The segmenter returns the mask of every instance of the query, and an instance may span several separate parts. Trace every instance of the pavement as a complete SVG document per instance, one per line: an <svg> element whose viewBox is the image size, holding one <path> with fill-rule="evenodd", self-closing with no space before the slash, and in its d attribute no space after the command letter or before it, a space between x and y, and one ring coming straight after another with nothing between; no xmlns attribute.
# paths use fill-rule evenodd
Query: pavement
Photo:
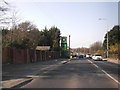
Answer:
<svg viewBox="0 0 120 90"><path fill-rule="evenodd" d="M32 80L32 78L27 78L29 79L25 78L21 78L23 79L15 79L3 81L1 84L2 84L2 87L0 88L13 88L17 86L18 85L22 84L26 82L28 82Z"/></svg>
<svg viewBox="0 0 120 90"><path fill-rule="evenodd" d="M0 88L14 88L18 86L31 81L35 75L37 75L38 72L43 69L44 71L44 67L46 70L48 66L48 68L51 66L57 63L59 64L62 59L54 59L56 60L44 61L34 63L22 64L6 64L2 65L2 81L0 83Z"/></svg>
<svg viewBox="0 0 120 90"><path fill-rule="evenodd" d="M115 59L107 58L108 61L113 63L120 64L119 60L117 59Z"/></svg>

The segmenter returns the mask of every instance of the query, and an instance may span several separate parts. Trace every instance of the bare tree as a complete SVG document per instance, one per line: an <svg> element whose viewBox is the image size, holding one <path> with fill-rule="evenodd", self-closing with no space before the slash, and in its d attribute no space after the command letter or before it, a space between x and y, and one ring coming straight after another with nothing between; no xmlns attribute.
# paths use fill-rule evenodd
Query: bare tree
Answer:
<svg viewBox="0 0 120 90"><path fill-rule="evenodd" d="M91 54L92 53L94 53L92 54L97 53L98 50L102 50L102 42L98 41L90 45Z"/></svg>
<svg viewBox="0 0 120 90"><path fill-rule="evenodd" d="M10 27L14 27L19 23L21 19L19 17L19 12L14 9L11 11L11 18Z"/></svg>
<svg viewBox="0 0 120 90"><path fill-rule="evenodd" d="M33 49L37 46L39 38L39 31L36 27L36 26L29 22L24 22L20 23L21 24L14 26L16 27L12 27L8 34L6 34L3 38L3 46L8 47L8 46L12 47L23 48L32 48Z"/></svg>
<svg viewBox="0 0 120 90"><path fill-rule="evenodd" d="M2 0L1 2L0 0L0 27L4 26L8 24L9 24L9 23L11 19L11 18L12 17L8 16L8 12L10 9L9 5L6 1Z"/></svg>

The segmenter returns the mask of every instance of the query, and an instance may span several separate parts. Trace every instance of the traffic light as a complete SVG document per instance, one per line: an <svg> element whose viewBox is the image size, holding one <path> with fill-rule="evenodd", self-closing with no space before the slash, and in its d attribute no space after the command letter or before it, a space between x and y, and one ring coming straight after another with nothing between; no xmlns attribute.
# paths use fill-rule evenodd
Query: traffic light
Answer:
<svg viewBox="0 0 120 90"><path fill-rule="evenodd" d="M61 46L62 50L67 50L67 43L61 43Z"/></svg>
<svg viewBox="0 0 120 90"><path fill-rule="evenodd" d="M65 43L64 42L63 47L67 49L67 43Z"/></svg>
<svg viewBox="0 0 120 90"><path fill-rule="evenodd" d="M61 53L61 57L65 58L68 57L67 42L67 37L61 37L61 50L62 48Z"/></svg>
<svg viewBox="0 0 120 90"><path fill-rule="evenodd" d="M61 43L67 43L67 37L61 37Z"/></svg>
<svg viewBox="0 0 120 90"><path fill-rule="evenodd" d="M67 50L67 37L61 37L61 46L62 50Z"/></svg>

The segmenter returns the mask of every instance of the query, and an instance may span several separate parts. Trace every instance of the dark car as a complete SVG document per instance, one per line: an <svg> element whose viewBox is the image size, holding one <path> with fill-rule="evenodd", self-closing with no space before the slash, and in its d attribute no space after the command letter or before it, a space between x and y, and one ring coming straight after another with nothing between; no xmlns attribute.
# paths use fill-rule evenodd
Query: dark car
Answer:
<svg viewBox="0 0 120 90"><path fill-rule="evenodd" d="M80 58L84 58L84 55L79 55L78 57Z"/></svg>

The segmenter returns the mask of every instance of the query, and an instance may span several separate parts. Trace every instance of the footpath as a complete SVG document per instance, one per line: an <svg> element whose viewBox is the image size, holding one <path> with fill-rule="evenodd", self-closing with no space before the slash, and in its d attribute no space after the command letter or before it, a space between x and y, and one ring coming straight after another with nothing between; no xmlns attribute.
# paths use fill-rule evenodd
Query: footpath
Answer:
<svg viewBox="0 0 120 90"><path fill-rule="evenodd" d="M52 65L59 63L63 60L61 59L55 59L57 60L44 61L32 63L24 64L8 64L2 65L2 81L0 83L0 88L15 88L25 83L30 82L33 78L33 77L37 76L37 73L41 71L40 70L49 66Z"/></svg>
<svg viewBox="0 0 120 90"><path fill-rule="evenodd" d="M116 59L107 58L107 61L118 64L120 64L120 60Z"/></svg>

